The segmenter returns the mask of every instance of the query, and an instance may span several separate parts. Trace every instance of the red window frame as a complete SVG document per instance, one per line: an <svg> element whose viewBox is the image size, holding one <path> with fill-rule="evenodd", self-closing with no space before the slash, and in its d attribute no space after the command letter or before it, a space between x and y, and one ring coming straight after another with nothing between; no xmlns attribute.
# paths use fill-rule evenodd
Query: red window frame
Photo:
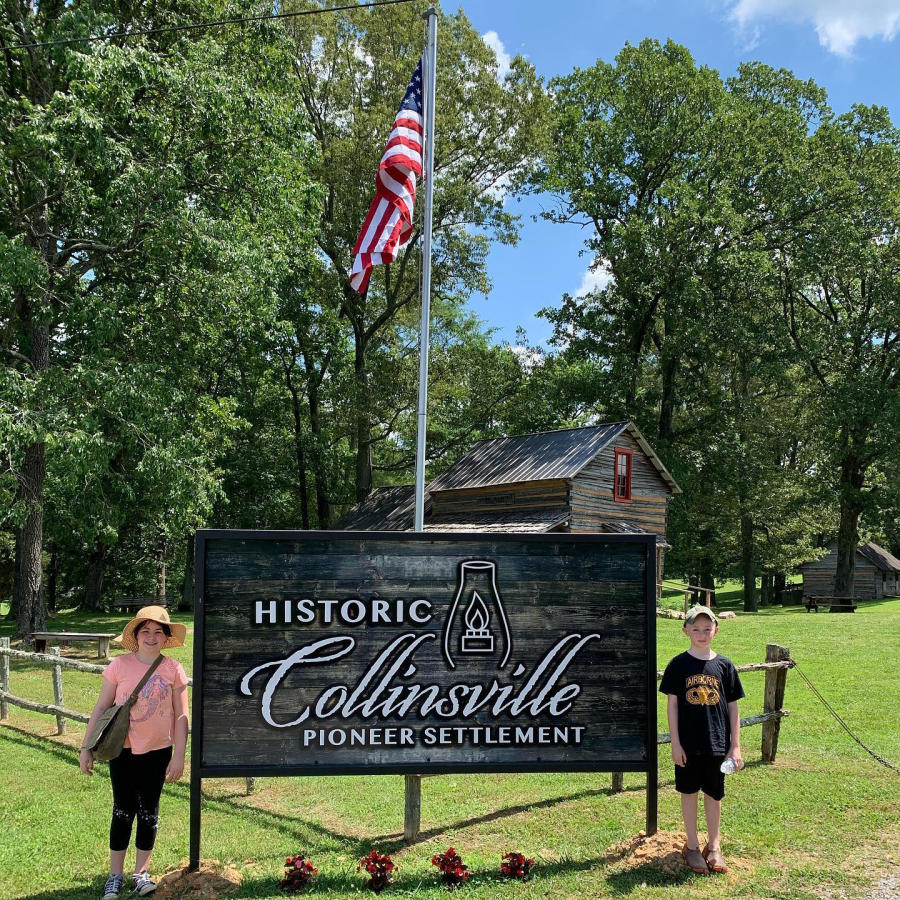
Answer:
<svg viewBox="0 0 900 900"><path fill-rule="evenodd" d="M614 499L619 502L631 502L632 494L633 450L624 448L615 448L613 480L614 492ZM624 467L624 472L619 470Z"/></svg>

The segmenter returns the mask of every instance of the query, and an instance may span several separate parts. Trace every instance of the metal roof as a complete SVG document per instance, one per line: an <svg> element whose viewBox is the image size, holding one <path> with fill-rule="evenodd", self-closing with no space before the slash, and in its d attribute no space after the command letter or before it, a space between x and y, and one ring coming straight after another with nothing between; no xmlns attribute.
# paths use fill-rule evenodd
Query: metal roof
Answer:
<svg viewBox="0 0 900 900"><path fill-rule="evenodd" d="M858 552L878 568L883 571L887 571L900 572L900 561L890 553L878 545L870 541L857 548Z"/></svg>
<svg viewBox="0 0 900 900"><path fill-rule="evenodd" d="M568 520L571 511L565 507L529 510L490 511L482 513L462 512L455 515L432 516L430 499L426 494L425 531L466 532L539 533L551 530ZM365 501L353 507L332 526L337 530L370 531L399 531L412 530L414 523L414 484L375 489Z"/></svg>
<svg viewBox="0 0 900 900"><path fill-rule="evenodd" d="M384 531L395 531L412 530L414 523L414 485L400 485L375 489L365 500L355 506L337 521L332 527L338 530ZM425 502L425 515L430 513L430 499L426 493Z"/></svg>
<svg viewBox="0 0 900 900"><path fill-rule="evenodd" d="M526 482L573 478L618 436L627 430L636 440L674 493L680 493L678 485L633 423L625 421L562 430L483 440L428 486L430 492L486 487Z"/></svg>
<svg viewBox="0 0 900 900"><path fill-rule="evenodd" d="M429 485L429 491L484 487L533 481L572 478L600 452L607 444L624 430L628 423L617 423L483 440L478 442L469 452Z"/></svg>
<svg viewBox="0 0 900 900"><path fill-rule="evenodd" d="M601 530L606 532L627 534L631 533L642 534L655 534L657 541L657 546L661 546L665 549L670 549L673 547L664 540L664 536L655 532L649 531L641 526L631 522L623 520L612 522L603 522L600 526Z"/></svg>

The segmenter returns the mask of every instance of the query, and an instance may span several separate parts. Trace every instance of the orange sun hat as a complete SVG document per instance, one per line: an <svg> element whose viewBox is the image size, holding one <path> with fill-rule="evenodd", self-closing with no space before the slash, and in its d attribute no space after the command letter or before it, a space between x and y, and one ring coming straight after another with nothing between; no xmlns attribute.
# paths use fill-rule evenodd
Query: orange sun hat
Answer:
<svg viewBox="0 0 900 900"><path fill-rule="evenodd" d="M115 640L120 643L129 651L136 652L138 648L136 637L136 631L143 622L152 621L169 627L171 634L163 645L163 649L183 646L187 630L185 625L172 622L166 609L161 606L151 605L141 608L133 619L125 625L122 632Z"/></svg>

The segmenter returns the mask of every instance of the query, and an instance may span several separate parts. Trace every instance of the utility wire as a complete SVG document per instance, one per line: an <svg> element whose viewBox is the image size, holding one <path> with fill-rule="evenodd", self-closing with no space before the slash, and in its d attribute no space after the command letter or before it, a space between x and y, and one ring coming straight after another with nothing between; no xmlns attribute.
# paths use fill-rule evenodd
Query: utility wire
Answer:
<svg viewBox="0 0 900 900"><path fill-rule="evenodd" d="M371 0L371 2L317 9L275 14L267 14L223 20L219 20L176 26L164 27L114 34L82 37L24 44L9 45L0 47L2 51L40 48L52 46L115 40L144 36L195 30L264 21L295 18L305 16L415 2L415 0Z"/></svg>
<svg viewBox="0 0 900 900"><path fill-rule="evenodd" d="M802 678L813 693L822 703L835 719L858 745L877 761L882 765L896 773L900 773L899 769L873 751L859 740L839 714L835 711L823 696L804 673L800 669L796 662L792 660L794 669Z"/></svg>

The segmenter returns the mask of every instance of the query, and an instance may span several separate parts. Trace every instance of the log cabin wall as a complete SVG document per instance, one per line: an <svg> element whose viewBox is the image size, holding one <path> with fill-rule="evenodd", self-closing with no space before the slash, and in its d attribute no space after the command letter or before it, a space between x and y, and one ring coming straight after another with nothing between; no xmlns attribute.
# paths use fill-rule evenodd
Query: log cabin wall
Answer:
<svg viewBox="0 0 900 900"><path fill-rule="evenodd" d="M570 525L573 532L599 531L605 522L627 521L665 539L667 531L668 503L672 491L636 441L628 433L623 433L605 449L572 480L570 494L571 516ZM616 447L633 450L632 477L632 499L628 502L615 500L613 494L613 476L615 452Z"/></svg>
<svg viewBox="0 0 900 900"><path fill-rule="evenodd" d="M568 483L563 479L498 485L485 487L432 492L432 516L458 515L462 513L483 513L488 512L562 507L568 504Z"/></svg>
<svg viewBox="0 0 900 900"><path fill-rule="evenodd" d="M803 579L803 596L816 595L833 596L837 559L836 547L831 547L827 555L816 561L804 564L801 568ZM855 562L853 597L860 599L874 599L883 596L881 572L857 552Z"/></svg>

